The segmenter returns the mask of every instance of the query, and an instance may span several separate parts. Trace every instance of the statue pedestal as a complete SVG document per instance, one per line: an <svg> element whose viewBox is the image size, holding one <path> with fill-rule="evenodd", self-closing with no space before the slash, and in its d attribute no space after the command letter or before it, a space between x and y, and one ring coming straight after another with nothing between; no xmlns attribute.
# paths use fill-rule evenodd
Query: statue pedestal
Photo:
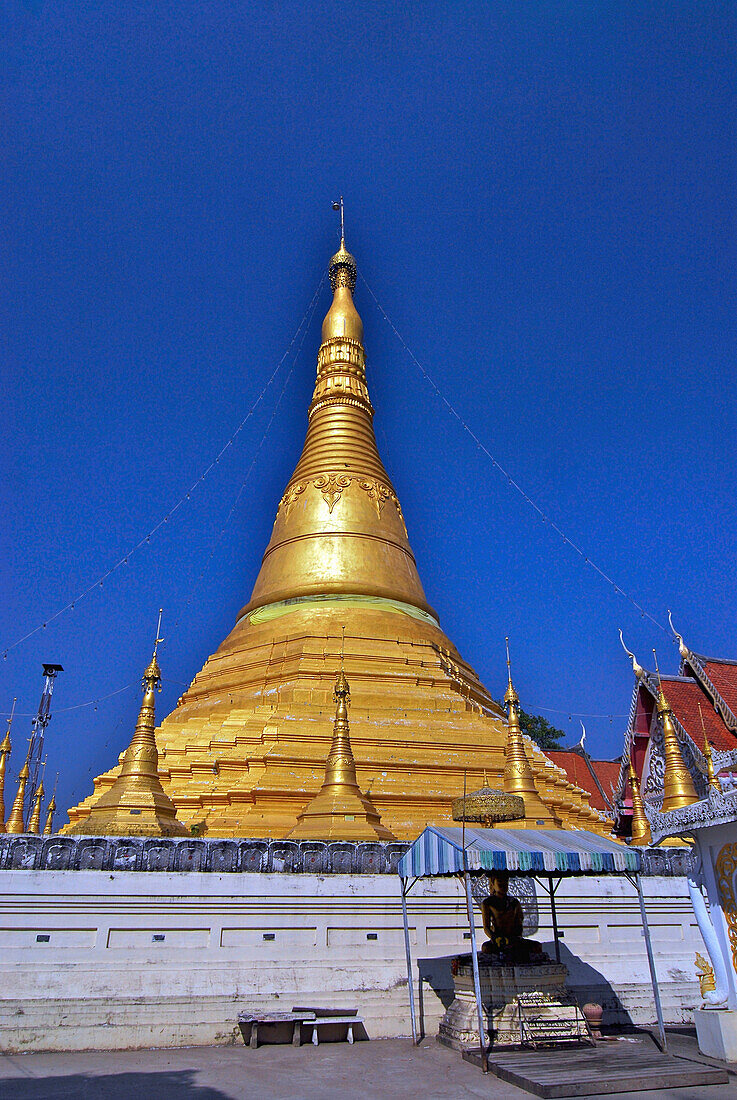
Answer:
<svg viewBox="0 0 737 1100"><path fill-rule="evenodd" d="M493 1046L520 1044L520 1005L525 1017L534 1017L536 1031L548 1033L551 1039L579 1039L589 1038L581 1012L574 1011L566 989L567 968L563 964L549 963L535 965L485 966L481 955L479 961L481 997L488 1030ZM464 959L458 963L454 979L454 998L439 1025L438 1039L445 1045L461 1050L478 1045L478 1021L471 962Z"/></svg>
<svg viewBox="0 0 737 1100"><path fill-rule="evenodd" d="M709 1009L697 1008L694 1012L694 1016L699 1048L702 1054L729 1062L737 1062L737 1011L724 1009Z"/></svg>

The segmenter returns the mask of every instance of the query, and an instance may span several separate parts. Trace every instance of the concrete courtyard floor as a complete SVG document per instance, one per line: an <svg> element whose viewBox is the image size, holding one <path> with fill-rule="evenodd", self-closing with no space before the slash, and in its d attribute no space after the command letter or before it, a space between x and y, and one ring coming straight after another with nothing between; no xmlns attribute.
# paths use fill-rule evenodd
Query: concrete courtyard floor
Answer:
<svg viewBox="0 0 737 1100"><path fill-rule="evenodd" d="M254 1051L242 1046L100 1052L77 1052L0 1055L0 1100L190 1100L417 1100L459 1100L481 1097L497 1100L529 1100L531 1094L481 1072L432 1039L427 1039L416 1049L406 1040L377 1040L350 1045L341 1043L296 1048L286 1045L265 1045ZM728 1085L648 1091L626 1094L648 1100L737 1100L737 1076L731 1076ZM695 1039L679 1035L672 1039L671 1054L695 1055Z"/></svg>

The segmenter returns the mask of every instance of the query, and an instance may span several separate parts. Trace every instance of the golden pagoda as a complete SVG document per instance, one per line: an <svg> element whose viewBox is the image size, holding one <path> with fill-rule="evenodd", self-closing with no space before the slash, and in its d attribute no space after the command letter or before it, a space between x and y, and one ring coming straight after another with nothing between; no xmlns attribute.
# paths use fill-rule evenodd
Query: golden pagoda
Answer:
<svg viewBox="0 0 737 1100"><path fill-rule="evenodd" d="M357 784L356 769L350 742L348 707L350 700L350 688L342 666L333 691L336 707L331 748L328 756L323 784L320 790L298 817L297 826L287 835L292 839L307 839L394 840L394 835L381 824L379 816L369 798L361 792Z"/></svg>
<svg viewBox="0 0 737 1100"><path fill-rule="evenodd" d="M398 496L378 453L368 388L362 323L353 301L357 266L343 239L328 268L334 298L323 324L315 384L303 450L278 506L275 523L251 596L230 632L158 729L159 774L181 820L197 834L218 837L286 837L322 787L333 736L333 686L345 627L345 675L352 685L351 738L358 791L367 791L385 829L401 839L413 839L428 822L452 824L451 800L463 791L464 770L471 786L480 784L485 768L492 783L502 786L507 735L504 713L442 630L423 590ZM568 782L563 772L531 744L526 748L537 793L560 825L589 828L608 835L609 825L590 807L588 795ZM69 811L72 831L84 834L91 807L117 781L118 768L96 778L94 795ZM528 815L533 826L540 815L536 805Z"/></svg>
<svg viewBox="0 0 737 1100"><path fill-rule="evenodd" d="M191 832L177 820L175 807L163 789L158 772L158 754L155 730L155 690L161 688L161 674L157 658L157 650L160 639L158 630L152 659L143 675L143 699L133 737L122 758L122 765L112 784L93 803L89 812L64 832L96 836L188 836Z"/></svg>

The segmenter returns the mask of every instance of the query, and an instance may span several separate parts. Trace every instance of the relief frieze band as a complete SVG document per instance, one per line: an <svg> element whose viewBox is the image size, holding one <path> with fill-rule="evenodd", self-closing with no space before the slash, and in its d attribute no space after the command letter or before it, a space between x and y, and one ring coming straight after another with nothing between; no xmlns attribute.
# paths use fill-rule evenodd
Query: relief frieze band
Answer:
<svg viewBox="0 0 737 1100"><path fill-rule="evenodd" d="M289 514L289 509L311 484L321 493L330 513L341 498L342 494L351 484L355 484L366 493L376 509L377 515L381 519L384 506L389 500L394 505L406 533L406 526L400 503L392 488L379 480L359 476L340 473L327 473L299 482L289 485L279 504L279 511L284 506L285 516Z"/></svg>

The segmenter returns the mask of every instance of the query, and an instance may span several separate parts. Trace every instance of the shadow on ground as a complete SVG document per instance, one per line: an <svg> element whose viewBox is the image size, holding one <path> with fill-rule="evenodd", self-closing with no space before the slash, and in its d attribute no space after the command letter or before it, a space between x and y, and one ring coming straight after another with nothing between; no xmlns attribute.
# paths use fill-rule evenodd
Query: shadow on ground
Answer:
<svg viewBox="0 0 737 1100"><path fill-rule="evenodd" d="M98 1076L83 1074L49 1077L26 1077L18 1079L0 1079L0 1100L83 1100L150 1100L229 1100L229 1095L213 1088L200 1086L195 1083L196 1070L184 1070L172 1072L129 1072Z"/></svg>

